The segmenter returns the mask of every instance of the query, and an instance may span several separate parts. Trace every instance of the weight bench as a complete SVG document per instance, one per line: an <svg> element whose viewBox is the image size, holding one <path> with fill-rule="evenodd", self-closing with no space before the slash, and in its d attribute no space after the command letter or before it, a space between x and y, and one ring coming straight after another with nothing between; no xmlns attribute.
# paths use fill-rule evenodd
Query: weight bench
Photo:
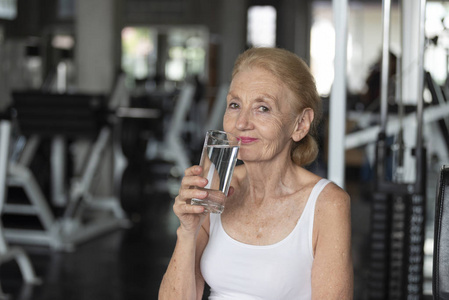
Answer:
<svg viewBox="0 0 449 300"><path fill-rule="evenodd" d="M13 109L16 113L15 121L21 134L27 141L15 160L10 160L7 175L4 184L8 187L17 187L23 189L30 204L5 203L3 213L15 215L36 216L42 225L42 229L5 228L4 235L8 241L17 243L48 246L57 250L71 251L78 244L115 229L127 227L129 223L117 197L100 197L92 195L91 188L104 152L111 144L112 126L108 120L110 116L106 97L102 95L74 94L58 94L33 91L13 92ZM51 139L51 197L47 197L43 192L29 166L39 144L44 139ZM84 168L79 176L71 178L66 188L65 172L67 139L76 140L88 140L93 143L90 151L83 162ZM63 211L58 217L54 212L54 207L60 207Z"/></svg>
<svg viewBox="0 0 449 300"><path fill-rule="evenodd" d="M442 166L438 183L437 192L435 213L434 234L433 270L432 286L433 292L433 296L435 300L449 300L449 166Z"/></svg>

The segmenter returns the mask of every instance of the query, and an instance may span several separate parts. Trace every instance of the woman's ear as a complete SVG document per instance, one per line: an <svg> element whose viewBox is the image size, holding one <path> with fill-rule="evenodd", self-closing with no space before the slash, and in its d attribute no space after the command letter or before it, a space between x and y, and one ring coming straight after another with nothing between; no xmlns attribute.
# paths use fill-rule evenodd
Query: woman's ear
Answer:
<svg viewBox="0 0 449 300"><path fill-rule="evenodd" d="M306 136L310 129L311 124L314 118L314 111L310 108L305 108L302 114L297 118L296 122L295 129L292 135L292 139L296 142L300 142L299 141Z"/></svg>

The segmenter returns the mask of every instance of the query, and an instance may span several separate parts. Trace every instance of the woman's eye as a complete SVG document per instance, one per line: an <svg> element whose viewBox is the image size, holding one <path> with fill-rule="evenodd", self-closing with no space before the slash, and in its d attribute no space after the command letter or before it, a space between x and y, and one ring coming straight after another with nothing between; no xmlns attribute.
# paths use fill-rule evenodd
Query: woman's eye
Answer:
<svg viewBox="0 0 449 300"><path fill-rule="evenodd" d="M261 112L268 112L269 110L270 109L265 106L261 106L257 109Z"/></svg>
<svg viewBox="0 0 449 300"><path fill-rule="evenodd" d="M237 103L230 103L229 106L229 108L235 109L239 107Z"/></svg>

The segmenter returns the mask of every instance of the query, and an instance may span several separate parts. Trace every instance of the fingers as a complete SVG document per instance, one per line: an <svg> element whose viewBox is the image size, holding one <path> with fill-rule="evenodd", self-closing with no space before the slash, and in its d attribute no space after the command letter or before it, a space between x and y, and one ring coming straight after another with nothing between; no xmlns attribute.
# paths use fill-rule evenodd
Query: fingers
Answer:
<svg viewBox="0 0 449 300"><path fill-rule="evenodd" d="M202 171L202 167L197 165L193 165L195 166L190 167L185 170L185 176L198 175L200 175Z"/></svg>
<svg viewBox="0 0 449 300"><path fill-rule="evenodd" d="M185 170L185 175L182 181L178 196L175 199L175 203L173 207L175 213L179 218L186 214L199 214L204 212L204 207L200 206L190 205L191 199L193 198L202 199L207 198L208 192L202 188L207 185L207 179L201 177L202 168L199 166L193 166Z"/></svg>
<svg viewBox="0 0 449 300"><path fill-rule="evenodd" d="M182 189L190 188L192 186L202 187L206 186L208 182L206 178L200 177L202 170L203 169L199 166L194 166L185 170L185 175L182 180L181 185L180 194Z"/></svg>
<svg viewBox="0 0 449 300"><path fill-rule="evenodd" d="M184 203L193 198L202 199L207 198L205 197L209 194L208 193L206 190L197 188L189 188L187 189L181 188L178 197L176 197L177 201Z"/></svg>
<svg viewBox="0 0 449 300"><path fill-rule="evenodd" d="M179 217L182 217L183 215L192 214L201 214L205 211L203 206L195 205L191 205L185 202L176 200L174 205L173 208L174 213Z"/></svg>

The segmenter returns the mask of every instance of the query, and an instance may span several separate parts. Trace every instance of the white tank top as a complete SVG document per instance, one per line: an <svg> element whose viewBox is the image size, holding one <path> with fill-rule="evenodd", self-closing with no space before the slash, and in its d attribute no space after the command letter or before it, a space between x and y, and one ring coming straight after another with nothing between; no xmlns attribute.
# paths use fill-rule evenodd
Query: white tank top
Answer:
<svg viewBox="0 0 449 300"><path fill-rule="evenodd" d="M316 199L322 190L330 181L322 178L314 187L310 195L303 212L292 232L283 240L271 245L258 246L241 243L230 237L223 228L220 215L210 213L210 229L209 240L201 258L201 271L204 278L211 289L210 300L290 300L294 299L303 300L311 300L311 272L313 260L312 233Z"/></svg>

